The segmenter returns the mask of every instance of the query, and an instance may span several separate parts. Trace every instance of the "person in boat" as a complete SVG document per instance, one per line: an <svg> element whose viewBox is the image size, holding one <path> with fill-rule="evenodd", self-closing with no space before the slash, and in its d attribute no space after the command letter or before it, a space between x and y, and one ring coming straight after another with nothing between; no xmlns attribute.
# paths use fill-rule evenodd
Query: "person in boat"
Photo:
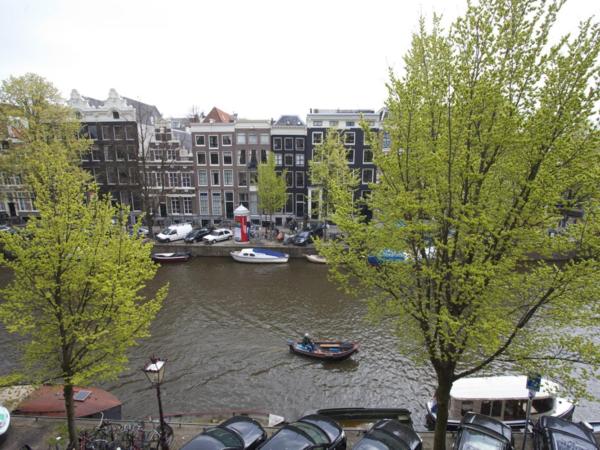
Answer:
<svg viewBox="0 0 600 450"><path fill-rule="evenodd" d="M314 349L314 344L308 333L305 333L303 339L302 338L302 343L309 351L313 351Z"/></svg>

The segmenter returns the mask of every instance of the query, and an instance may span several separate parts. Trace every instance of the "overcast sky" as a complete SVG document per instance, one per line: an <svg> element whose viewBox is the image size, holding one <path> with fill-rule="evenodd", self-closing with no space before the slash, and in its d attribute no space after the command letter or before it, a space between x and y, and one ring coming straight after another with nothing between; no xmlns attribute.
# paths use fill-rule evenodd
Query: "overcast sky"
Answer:
<svg viewBox="0 0 600 450"><path fill-rule="evenodd" d="M105 100L111 87L123 95L156 105L165 116L185 116L194 106L207 113L213 105L246 118L276 118L283 114L297 114L304 118L310 107L379 109L385 100L388 66L400 73L403 59L421 14L430 19L434 11L442 13L446 24L466 10L466 0L423 0L419 1L381 0L308 0L292 2L281 0L161 0L0 0L0 79L31 72L42 75L58 87L66 99L74 87L83 95ZM596 0L569 0L563 10L558 28L562 32L575 31L579 21L594 14L599 21L600 3Z"/></svg>

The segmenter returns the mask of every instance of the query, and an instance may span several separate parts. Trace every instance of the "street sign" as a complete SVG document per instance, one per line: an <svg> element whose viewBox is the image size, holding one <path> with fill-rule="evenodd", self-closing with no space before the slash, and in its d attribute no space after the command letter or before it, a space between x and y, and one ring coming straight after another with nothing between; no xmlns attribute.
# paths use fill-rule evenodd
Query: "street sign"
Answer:
<svg viewBox="0 0 600 450"><path fill-rule="evenodd" d="M538 392L540 391L541 381L541 375L537 374L529 374L527 378L526 387L528 389L531 391Z"/></svg>

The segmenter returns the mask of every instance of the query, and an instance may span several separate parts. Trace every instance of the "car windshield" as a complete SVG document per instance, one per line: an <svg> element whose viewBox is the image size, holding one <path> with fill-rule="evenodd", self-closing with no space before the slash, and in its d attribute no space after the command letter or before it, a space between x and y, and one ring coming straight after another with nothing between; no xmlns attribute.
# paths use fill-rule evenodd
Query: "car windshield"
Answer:
<svg viewBox="0 0 600 450"><path fill-rule="evenodd" d="M460 450L502 450L504 446L504 443L493 437L473 430L465 429L462 436Z"/></svg>
<svg viewBox="0 0 600 450"><path fill-rule="evenodd" d="M354 450L388 450L395 449L398 447L388 445L381 441L372 439L371 437L364 437L358 444L353 447Z"/></svg>
<svg viewBox="0 0 600 450"><path fill-rule="evenodd" d="M169 234L171 230L168 228L164 229L160 232L160 234L167 235Z"/></svg>
<svg viewBox="0 0 600 450"><path fill-rule="evenodd" d="M261 450L279 450L283 449L290 450L302 450L311 448L313 444L311 441L304 436L289 428L284 428L265 443Z"/></svg>
<svg viewBox="0 0 600 450"><path fill-rule="evenodd" d="M558 433L553 433L552 437L553 445L552 449L559 450L595 450L598 448L591 443L581 440L573 436L565 435Z"/></svg>
<svg viewBox="0 0 600 450"><path fill-rule="evenodd" d="M221 428L214 428L206 431L205 434L210 436L218 440L228 447L243 447L244 445L240 438L232 431Z"/></svg>
<svg viewBox="0 0 600 450"><path fill-rule="evenodd" d="M297 422L293 425L295 426L303 431L310 436L313 441L318 445L323 444L328 444L329 440L327 436L321 429L314 425L310 423L304 422Z"/></svg>

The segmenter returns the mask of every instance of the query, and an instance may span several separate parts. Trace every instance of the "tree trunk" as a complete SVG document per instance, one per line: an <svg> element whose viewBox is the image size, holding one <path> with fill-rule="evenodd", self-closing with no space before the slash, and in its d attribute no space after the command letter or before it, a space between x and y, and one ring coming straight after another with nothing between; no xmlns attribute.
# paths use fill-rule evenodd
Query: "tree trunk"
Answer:
<svg viewBox="0 0 600 450"><path fill-rule="evenodd" d="M63 392L65 401L65 405L67 416L67 421L69 440L69 444L68 448L72 449L76 448L78 439L76 427L75 422L75 412L73 396L73 385L69 383L65 383L63 387Z"/></svg>
<svg viewBox="0 0 600 450"><path fill-rule="evenodd" d="M437 412L434 435L434 445L433 450L446 450L446 430L448 418L448 410L449 406L450 392L452 386L451 375L442 371L437 371L438 385L436 392Z"/></svg>

